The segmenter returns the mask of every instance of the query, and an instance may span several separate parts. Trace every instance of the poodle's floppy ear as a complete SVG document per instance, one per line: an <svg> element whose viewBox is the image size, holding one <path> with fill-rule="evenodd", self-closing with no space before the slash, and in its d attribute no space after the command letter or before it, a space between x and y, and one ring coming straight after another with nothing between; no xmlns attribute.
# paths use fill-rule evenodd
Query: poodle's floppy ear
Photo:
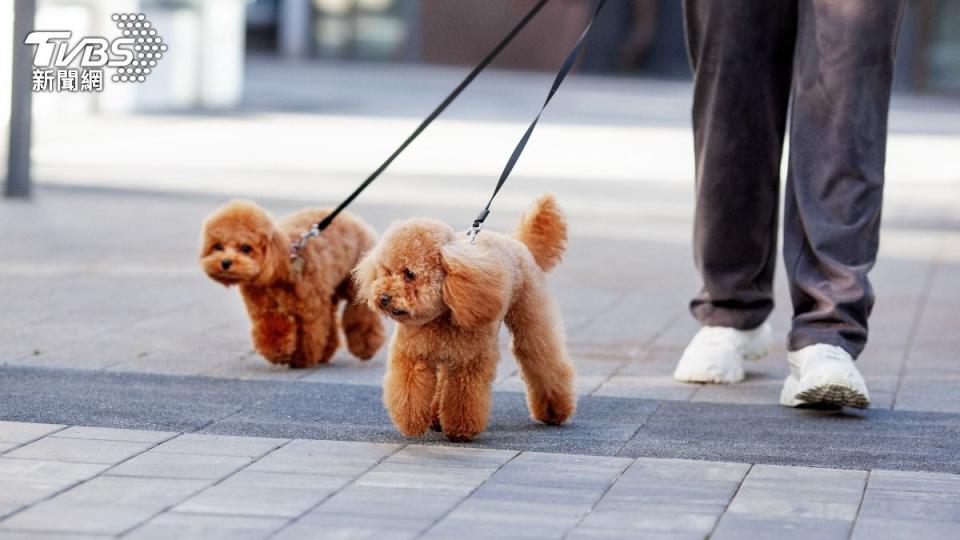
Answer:
<svg viewBox="0 0 960 540"><path fill-rule="evenodd" d="M262 286L267 286L288 275L290 271L290 244L286 236L279 229L275 224L271 223L264 246L264 255L263 257L261 271L257 279L257 283Z"/></svg>
<svg viewBox="0 0 960 540"><path fill-rule="evenodd" d="M379 256L376 247L364 254L352 272L352 278L356 295L355 299L356 303L368 303L371 293L373 283L376 279L378 262Z"/></svg>
<svg viewBox="0 0 960 540"><path fill-rule="evenodd" d="M441 258L445 273L442 292L445 303L451 309L454 325L466 328L475 327L494 322L506 307L507 301L507 278L503 268L493 256L480 252L476 246L458 243L444 246L441 251Z"/></svg>

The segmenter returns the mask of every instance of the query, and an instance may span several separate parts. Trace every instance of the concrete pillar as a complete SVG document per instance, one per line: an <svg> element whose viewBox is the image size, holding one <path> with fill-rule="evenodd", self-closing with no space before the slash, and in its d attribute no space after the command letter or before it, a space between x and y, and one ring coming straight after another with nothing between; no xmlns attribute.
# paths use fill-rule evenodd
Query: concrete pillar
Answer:
<svg viewBox="0 0 960 540"><path fill-rule="evenodd" d="M206 0L199 5L201 11L200 26L201 45L199 98L202 106L206 109L222 109L236 106L242 97L245 49L245 8L243 3L236 0Z"/></svg>
<svg viewBox="0 0 960 540"><path fill-rule="evenodd" d="M31 196L32 186L30 174L31 122L32 100L32 48L24 46L22 41L33 28L36 5L35 0L16 0L14 10L13 52L11 100L6 181L4 193L8 197L18 197L25 198Z"/></svg>
<svg viewBox="0 0 960 540"><path fill-rule="evenodd" d="M311 28L312 12L310 0L281 0L278 21L278 45L282 54L289 57L305 57L311 49Z"/></svg>

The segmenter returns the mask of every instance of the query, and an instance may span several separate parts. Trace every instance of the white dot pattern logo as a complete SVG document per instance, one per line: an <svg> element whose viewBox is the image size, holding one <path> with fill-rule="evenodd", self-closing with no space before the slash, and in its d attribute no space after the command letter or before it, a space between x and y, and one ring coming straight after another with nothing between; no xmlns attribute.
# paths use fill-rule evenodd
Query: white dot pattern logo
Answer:
<svg viewBox="0 0 960 540"><path fill-rule="evenodd" d="M115 82L144 82L168 49L162 38L144 14L138 13L115 13L110 16L123 36L134 39L133 54L133 61L127 66L116 68L116 74L110 78Z"/></svg>

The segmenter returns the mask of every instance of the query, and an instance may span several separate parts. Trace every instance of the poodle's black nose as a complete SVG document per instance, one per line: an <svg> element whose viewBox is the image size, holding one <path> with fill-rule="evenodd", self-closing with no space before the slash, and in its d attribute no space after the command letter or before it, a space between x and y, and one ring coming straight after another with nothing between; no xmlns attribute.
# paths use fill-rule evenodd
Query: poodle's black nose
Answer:
<svg viewBox="0 0 960 540"><path fill-rule="evenodd" d="M230 268L233 262L229 259L225 259L221 261L221 266L223 270L226 270Z"/></svg>
<svg viewBox="0 0 960 540"><path fill-rule="evenodd" d="M391 300L391 296L386 294L382 294L380 297L379 301L381 306L385 307L389 305Z"/></svg>

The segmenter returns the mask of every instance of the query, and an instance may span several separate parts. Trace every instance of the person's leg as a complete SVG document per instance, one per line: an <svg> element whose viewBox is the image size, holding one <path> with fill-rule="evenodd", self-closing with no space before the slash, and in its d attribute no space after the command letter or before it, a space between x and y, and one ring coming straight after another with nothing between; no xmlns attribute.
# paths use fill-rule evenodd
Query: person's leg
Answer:
<svg viewBox="0 0 960 540"><path fill-rule="evenodd" d="M773 307L773 282L778 214L779 170L788 104L796 26L796 1L759 2L752 0L686 0L684 6L687 46L694 75L693 121L696 165L696 201L694 243L695 261L703 280L702 291L691 301L691 311L703 326L681 357L673 377L686 382L736 382L744 378L742 360L765 355L771 336L769 325L763 324Z"/></svg>
<svg viewBox="0 0 960 540"><path fill-rule="evenodd" d="M867 320L875 298L867 275L877 257L889 105L896 40L903 3L898 0L801 0L794 94L791 125L791 144L784 219L784 256L794 308L793 328L788 339L790 351L819 343L839 346L856 358L867 341Z"/></svg>
<svg viewBox="0 0 960 540"><path fill-rule="evenodd" d="M763 323L773 308L773 279L777 243L779 176L781 155L789 97L796 28L796 1L714 0L687 0L684 5L688 52L694 73L693 123L696 164L696 200L694 242L695 261L704 281L702 291L691 303L692 314L704 325L750 330Z"/></svg>
<svg viewBox="0 0 960 540"><path fill-rule="evenodd" d="M861 387L866 400L866 388L850 359L858 357L867 340L867 321L875 298L867 275L877 255L883 185L887 122L895 48L903 4L901 0L799 0L798 32L790 134L791 145L784 217L784 257L794 309L793 325L788 342L795 383L801 378L809 379L810 368L803 371L804 357L817 364L821 355L810 351L829 352L850 379L848 387ZM798 404L788 394L799 388L785 388L784 404Z"/></svg>

